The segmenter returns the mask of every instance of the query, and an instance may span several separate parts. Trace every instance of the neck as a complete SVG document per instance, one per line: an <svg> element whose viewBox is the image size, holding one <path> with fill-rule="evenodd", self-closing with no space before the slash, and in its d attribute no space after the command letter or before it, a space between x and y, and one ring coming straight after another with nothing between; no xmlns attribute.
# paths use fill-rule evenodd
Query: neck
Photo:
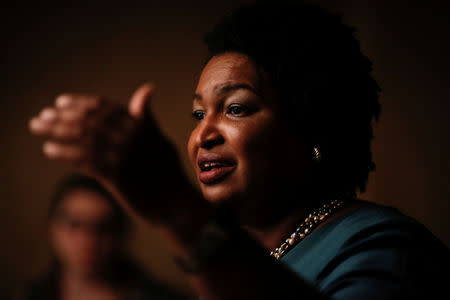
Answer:
<svg viewBox="0 0 450 300"><path fill-rule="evenodd" d="M61 291L61 299L117 299L117 293L120 288L109 282L102 276L98 274L88 274L65 270L62 274L60 285Z"/></svg>
<svg viewBox="0 0 450 300"><path fill-rule="evenodd" d="M296 201L292 201L292 195L298 195L298 184L294 183L290 184L284 184L284 188L276 188L274 192L269 194L272 196L264 197L262 194L258 199L265 199L263 204L259 207L266 207L270 209L259 210L258 214L254 214L255 208L248 209L251 213L246 213L246 219L250 219L247 216L253 216L254 220L241 224L245 224L244 228L268 250L271 251L280 245L281 241L288 237L306 217L316 207L320 205L324 198L316 193L307 192L308 190L306 187L302 188L302 196Z"/></svg>
<svg viewBox="0 0 450 300"><path fill-rule="evenodd" d="M312 209L310 208L298 208L278 223L265 228L245 227L251 235L261 243L268 251L272 251L276 248L289 237L306 217L311 213ZM315 230L326 224L334 219L367 205L367 202L353 199L347 199L344 206L338 209L330 216L313 230Z"/></svg>
<svg viewBox="0 0 450 300"><path fill-rule="evenodd" d="M256 239L269 251L273 250L280 245L281 242L291 233L292 233L302 220L304 218L310 213L310 208L298 208L289 214L279 222L263 228L252 227L246 226L245 229Z"/></svg>

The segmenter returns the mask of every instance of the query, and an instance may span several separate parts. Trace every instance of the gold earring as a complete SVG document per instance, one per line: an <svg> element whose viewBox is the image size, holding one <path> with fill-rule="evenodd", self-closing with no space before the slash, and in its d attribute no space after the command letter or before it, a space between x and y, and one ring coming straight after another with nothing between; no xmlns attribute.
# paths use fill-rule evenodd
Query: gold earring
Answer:
<svg viewBox="0 0 450 300"><path fill-rule="evenodd" d="M320 162L322 158L322 154L318 147L316 146L314 147L313 148L313 160L316 162Z"/></svg>

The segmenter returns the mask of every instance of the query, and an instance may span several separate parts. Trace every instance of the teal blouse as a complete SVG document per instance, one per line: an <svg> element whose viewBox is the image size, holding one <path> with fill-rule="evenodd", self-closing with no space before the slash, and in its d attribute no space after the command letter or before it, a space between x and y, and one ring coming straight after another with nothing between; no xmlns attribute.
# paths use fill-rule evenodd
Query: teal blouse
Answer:
<svg viewBox="0 0 450 300"><path fill-rule="evenodd" d="M393 208L371 204L333 220L314 231L284 256L281 261L308 282L316 287L324 294L333 299L343 299L347 300L360 299L366 300L375 299L433 299L431 295L447 298L448 294L445 284L450 284L448 272L450 271L449 256L449 249L429 232L424 226Z"/></svg>

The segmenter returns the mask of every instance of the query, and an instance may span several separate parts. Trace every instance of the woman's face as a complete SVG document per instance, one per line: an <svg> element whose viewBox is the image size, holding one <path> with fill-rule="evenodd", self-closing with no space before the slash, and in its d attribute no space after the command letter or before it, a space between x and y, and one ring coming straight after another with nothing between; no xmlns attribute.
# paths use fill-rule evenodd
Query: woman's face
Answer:
<svg viewBox="0 0 450 300"><path fill-rule="evenodd" d="M66 270L86 274L99 272L108 262L112 254L120 242L117 237L111 229L112 216L113 210L107 199L106 199L99 193L85 189L77 189L68 193L61 201L55 215L52 219L50 226L50 238L57 258L61 264Z"/></svg>
<svg viewBox="0 0 450 300"><path fill-rule="evenodd" d="M211 202L229 201L242 207L255 208L256 203L250 203L256 198L260 202L269 197L285 184L289 184L294 176L300 181L308 166L306 150L289 128L280 108L275 90L262 72L258 72L247 56L239 53L226 53L212 58L204 68L198 83L193 102L193 115L199 122L191 134L188 144L188 152L193 165L204 197Z"/></svg>

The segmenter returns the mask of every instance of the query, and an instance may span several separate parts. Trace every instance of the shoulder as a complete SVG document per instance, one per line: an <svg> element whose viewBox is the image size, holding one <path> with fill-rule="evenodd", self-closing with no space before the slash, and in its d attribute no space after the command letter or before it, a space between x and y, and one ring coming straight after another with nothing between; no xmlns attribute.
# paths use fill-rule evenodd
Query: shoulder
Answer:
<svg viewBox="0 0 450 300"><path fill-rule="evenodd" d="M366 203L361 207L337 219L335 223L330 225L323 233L336 237L338 242L339 250L344 251L345 249L358 247L379 248L385 247L402 249L405 247L412 247L415 249L427 249L431 251L449 251L425 226L414 219L402 213L396 208L379 205L370 203Z"/></svg>
<svg viewBox="0 0 450 300"><path fill-rule="evenodd" d="M436 265L436 259L448 263L449 255L449 249L431 233L425 226L414 219L405 215L395 208L372 204L368 204L336 220L324 233L330 239L335 239L335 261L344 260L348 263L351 258L358 256L366 261L373 259L372 263L380 269L386 269L392 272L396 271L413 272L415 268L424 270L431 266Z"/></svg>
<svg viewBox="0 0 450 300"><path fill-rule="evenodd" d="M395 208L369 203L365 203L363 206L335 220L334 224L330 224L326 231L329 235L337 234L341 236L341 243L350 244L361 240L378 238L387 235L393 235L402 236L406 238L419 233L423 238L430 234L423 225L412 218L405 215Z"/></svg>
<svg viewBox="0 0 450 300"><path fill-rule="evenodd" d="M319 286L322 291L334 296L341 295L350 296L355 294L362 296L370 293L379 297L388 299L394 295L404 295L407 291L411 293L418 293L417 288L421 286L421 291L425 291L425 286L434 287L438 286L440 280L438 271L444 266L449 267L449 249L444 245L430 232L423 225L394 208L371 204L365 204L359 208L335 219L314 232L294 249L292 255L285 261L296 270L300 268L306 269L311 282Z"/></svg>
<svg viewBox="0 0 450 300"><path fill-rule="evenodd" d="M285 260L293 262L300 256L309 255L322 254L317 257L333 257L351 249L355 250L359 247L371 248L386 247L416 246L430 241L432 246L441 244L424 226L415 220L403 214L395 208L369 203L362 203L359 207L343 214L317 229L287 254Z"/></svg>

